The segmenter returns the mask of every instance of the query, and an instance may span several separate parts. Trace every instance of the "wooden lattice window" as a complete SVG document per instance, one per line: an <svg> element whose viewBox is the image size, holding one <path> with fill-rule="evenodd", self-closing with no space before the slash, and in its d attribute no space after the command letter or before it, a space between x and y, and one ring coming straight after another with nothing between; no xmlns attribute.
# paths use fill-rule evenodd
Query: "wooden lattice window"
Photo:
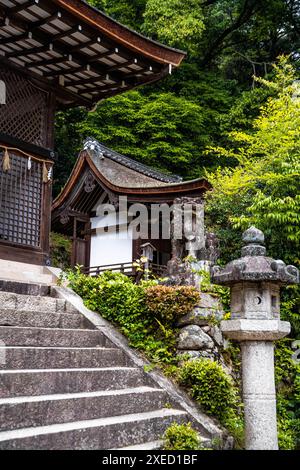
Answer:
<svg viewBox="0 0 300 470"><path fill-rule="evenodd" d="M0 69L0 80L5 83L6 91L6 104L0 105L0 132L17 138L26 142L34 144L41 147L47 147L47 122L49 113L47 111L48 93L38 88L25 78L18 74L6 69Z"/></svg>
<svg viewBox="0 0 300 470"><path fill-rule="evenodd" d="M41 241L40 227L41 223L43 185L42 180L42 163L32 160L31 165L31 169L28 169L28 159L9 151L11 169L5 173L2 168L3 150L0 155L0 240L13 243L35 247L40 247Z"/></svg>

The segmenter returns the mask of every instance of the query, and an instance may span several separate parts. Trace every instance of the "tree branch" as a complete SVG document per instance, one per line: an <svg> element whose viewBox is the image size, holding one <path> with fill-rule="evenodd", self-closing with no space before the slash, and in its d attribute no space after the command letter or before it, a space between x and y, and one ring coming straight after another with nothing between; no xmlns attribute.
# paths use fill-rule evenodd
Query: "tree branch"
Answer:
<svg viewBox="0 0 300 470"><path fill-rule="evenodd" d="M210 47L208 51L205 55L202 61L202 65L207 65L217 53L224 40L230 35L237 30L248 21L252 17L256 10L257 5L261 3L254 0L245 0L242 10L236 20L227 28L219 35Z"/></svg>

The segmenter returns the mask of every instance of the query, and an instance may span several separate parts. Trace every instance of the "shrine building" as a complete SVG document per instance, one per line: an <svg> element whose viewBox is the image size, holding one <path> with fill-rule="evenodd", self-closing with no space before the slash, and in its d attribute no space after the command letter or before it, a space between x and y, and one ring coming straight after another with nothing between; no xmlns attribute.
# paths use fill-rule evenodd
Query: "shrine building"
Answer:
<svg viewBox="0 0 300 470"><path fill-rule="evenodd" d="M185 202L191 210L201 207L200 217L203 218L203 194L210 188L210 184L203 178L183 182L179 176L167 175L109 149L95 139L87 138L71 174L61 193L55 200L52 207L52 230L72 237L72 265L80 264L91 274L99 273L107 269L131 272L133 263L142 256L148 256L157 271L165 267L173 254L172 239L172 231L168 230L168 215L170 226L175 215L168 213L168 207ZM142 235L144 227L137 228L137 237L133 234L132 219L147 210L143 223L146 227L146 234ZM199 235L204 249L204 220L200 228Z"/></svg>
<svg viewBox="0 0 300 470"><path fill-rule="evenodd" d="M119 23L81 0L0 0L0 258L34 264L49 264L49 240L53 165L59 156L54 153L54 126L55 112L77 106L93 109L97 103L107 98L145 84L152 83L168 75L183 60L185 53L163 45L144 37ZM127 192L130 198L168 197L187 185L164 177L137 164L137 168L125 158L104 150L103 166L107 166L106 171L89 156L82 156L63 192L54 205L54 226L61 204L67 204L72 209L65 217L70 217L76 242L80 225L87 222L87 218L104 190L119 193ZM123 177L109 178L109 165L122 168ZM93 187L86 184L88 170L95 180L95 187L87 193L84 188ZM82 194L73 205L76 184ZM137 173L143 187L138 187ZM77 255L81 259L82 253Z"/></svg>

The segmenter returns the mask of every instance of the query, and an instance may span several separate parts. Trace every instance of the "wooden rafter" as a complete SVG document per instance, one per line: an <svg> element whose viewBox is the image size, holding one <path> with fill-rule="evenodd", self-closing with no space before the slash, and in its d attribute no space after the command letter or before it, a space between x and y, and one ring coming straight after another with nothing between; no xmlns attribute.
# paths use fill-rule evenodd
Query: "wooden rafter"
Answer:
<svg viewBox="0 0 300 470"><path fill-rule="evenodd" d="M47 51L54 43L65 37L69 36L74 33L80 30L78 25L65 31L61 31L61 32L55 35L51 36L51 41L48 41L46 45L25 49L6 54L6 58L21 57L19 56L25 57L32 54L36 54Z"/></svg>
<svg viewBox="0 0 300 470"><path fill-rule="evenodd" d="M33 38L33 32L37 30L42 26L50 23L54 20L60 18L60 12L57 12L50 16L35 22L31 22L30 25L24 25L23 23L23 31L26 30L22 34L9 36L8 38L1 39L1 45L5 45L14 44L17 42L22 41ZM14 24L15 25L19 20L15 19Z"/></svg>
<svg viewBox="0 0 300 470"><path fill-rule="evenodd" d="M184 53L164 46L147 39L110 19L81 0L72 0L68 2L63 0L26 0L21 4L15 0L11 0L10 8L0 0L0 21L3 25L3 34L0 43L0 49L7 63L18 65L19 69L26 68L28 73L36 80L38 76L57 91L59 104L68 106L89 103L89 107L97 101L142 84L157 80L165 75L164 68L169 56L171 63L181 62ZM115 29L116 35L107 30L108 24ZM43 9L47 16L42 18L39 9ZM22 13L30 13L31 19ZM33 8L37 4L39 8ZM82 36L75 34L79 32Z"/></svg>

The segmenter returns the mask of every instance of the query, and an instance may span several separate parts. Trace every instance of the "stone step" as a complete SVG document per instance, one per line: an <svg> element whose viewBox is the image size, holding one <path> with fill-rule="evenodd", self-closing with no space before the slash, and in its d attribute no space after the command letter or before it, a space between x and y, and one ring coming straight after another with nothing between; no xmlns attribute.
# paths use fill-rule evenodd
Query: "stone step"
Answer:
<svg viewBox="0 0 300 470"><path fill-rule="evenodd" d="M77 313L73 306L64 300L63 299L55 298L48 296L36 296L19 294L8 292L0 292L0 302L1 310L27 311L40 312L54 312L61 313L65 312L70 313Z"/></svg>
<svg viewBox="0 0 300 470"><path fill-rule="evenodd" d="M128 446L116 449L109 449L111 450L126 451L145 450L158 450L163 449L163 440L157 440L155 441L147 442L140 444Z"/></svg>
<svg viewBox="0 0 300 470"><path fill-rule="evenodd" d="M123 447L121 448L109 449L112 450L126 451L145 450L163 450L164 442L162 439L154 441L148 442L146 442L141 444ZM199 434L199 438L201 449L212 449L212 444L211 440L200 435Z"/></svg>
<svg viewBox="0 0 300 470"><path fill-rule="evenodd" d="M1 326L0 329L0 341L7 346L30 346L37 347L41 346L72 347L98 347L96 346L108 347L112 345L100 330L73 329L21 327L16 326L10 327Z"/></svg>
<svg viewBox="0 0 300 470"><path fill-rule="evenodd" d="M142 443L146 441L154 441L160 438L169 425L174 421L183 422L187 420L187 414L180 410L161 409L155 411L143 413L130 414L112 417L43 426L37 427L23 428L18 430L6 431L0 432L0 449L31 449L40 450L44 449L53 450L65 450L69 449L76 450L85 450L108 449L112 447L123 447Z"/></svg>
<svg viewBox="0 0 300 470"><path fill-rule="evenodd" d="M58 328L69 329L67 328L75 329L90 328L90 323L81 314L69 313L40 312L12 310L4 310L0 307L0 326L10 326L33 327Z"/></svg>
<svg viewBox="0 0 300 470"><path fill-rule="evenodd" d="M168 394L160 389L143 386L139 387L122 389L107 391L85 392L81 393L48 395L43 396L21 397L0 399L0 430L7 430L77 421L142 412L147 412L164 407L168 401Z"/></svg>
<svg viewBox="0 0 300 470"><path fill-rule="evenodd" d="M0 291L7 292L15 293L19 294L36 296L40 295L41 296L48 296L50 293L50 288L48 284L41 283L21 282L11 280L7 280L7 279L0 275Z"/></svg>
<svg viewBox="0 0 300 470"><path fill-rule="evenodd" d="M123 366L129 365L129 360L120 349L114 348L88 348L42 347L17 347L12 346L8 347L0 347L0 351L1 365L2 369L35 369L56 368L60 369L65 368L83 368Z"/></svg>
<svg viewBox="0 0 300 470"><path fill-rule="evenodd" d="M112 450L122 451L149 450L164 450L164 443L163 439L158 440L149 442L145 442L141 444L133 445L119 448L109 449ZM204 436L199 435L200 446L200 450L203 449L208 449L213 450L212 443L212 441L208 438L202 437Z"/></svg>
<svg viewBox="0 0 300 470"><path fill-rule="evenodd" d="M128 367L106 367L108 368L57 369L47 369L41 370L37 369L19 370L0 370L0 397L3 398L21 396L31 396L95 391L121 389L146 385L150 385L153 383L140 368Z"/></svg>

